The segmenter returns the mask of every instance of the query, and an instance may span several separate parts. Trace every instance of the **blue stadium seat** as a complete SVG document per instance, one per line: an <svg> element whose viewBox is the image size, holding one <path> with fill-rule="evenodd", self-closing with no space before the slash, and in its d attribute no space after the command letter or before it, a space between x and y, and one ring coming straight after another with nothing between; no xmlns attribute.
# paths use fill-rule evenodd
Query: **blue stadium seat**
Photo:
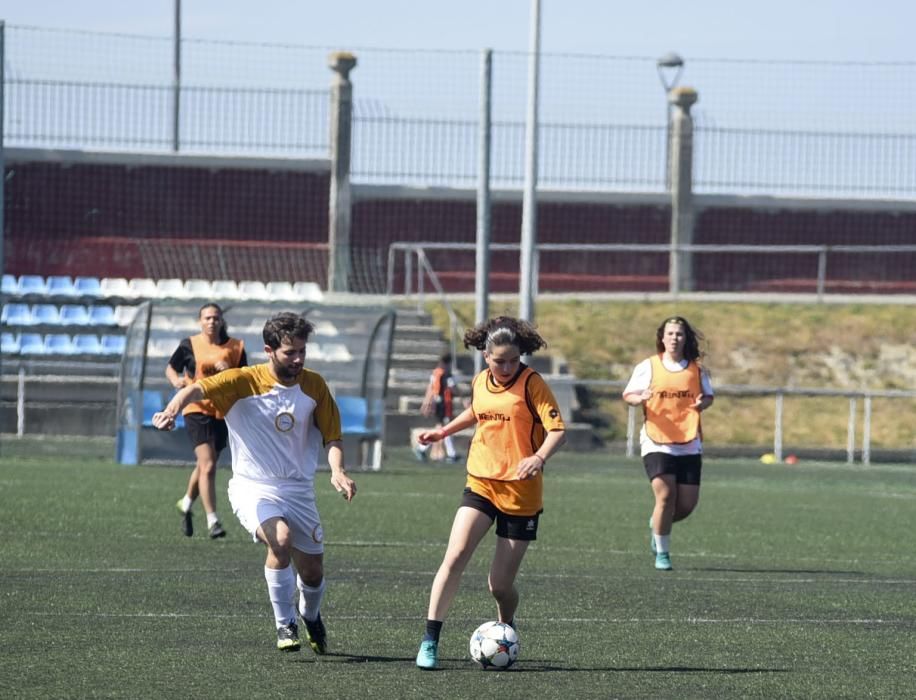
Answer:
<svg viewBox="0 0 916 700"><path fill-rule="evenodd" d="M68 276L62 276L56 275L47 277L47 290L49 295L74 297L80 295L75 287L72 279Z"/></svg>
<svg viewBox="0 0 916 700"><path fill-rule="evenodd" d="M91 319L87 307L80 305L65 304L60 307L60 323L63 325L73 325L82 326L91 324Z"/></svg>
<svg viewBox="0 0 916 700"><path fill-rule="evenodd" d="M17 278L13 275L9 274L2 274L2 289L0 289L4 295L15 295L19 293L18 282Z"/></svg>
<svg viewBox="0 0 916 700"><path fill-rule="evenodd" d="M44 354L45 345L41 335L34 333L23 333L19 335L20 349L20 353L24 355L30 354L37 355Z"/></svg>
<svg viewBox="0 0 916 700"><path fill-rule="evenodd" d="M95 277L76 277L74 280L74 287L80 296L86 296L99 297L103 296L100 279Z"/></svg>
<svg viewBox="0 0 916 700"><path fill-rule="evenodd" d="M8 332L3 332L0 336L0 351L4 354L18 354L20 351L20 344L18 335Z"/></svg>
<svg viewBox="0 0 916 700"><path fill-rule="evenodd" d="M32 325L32 320L30 308L27 304L22 304L14 303L4 305L0 314L0 321L5 324L12 326L17 325Z"/></svg>
<svg viewBox="0 0 916 700"><path fill-rule="evenodd" d="M73 346L77 354L95 355L104 354L100 339L94 334L77 334L73 336Z"/></svg>
<svg viewBox="0 0 916 700"><path fill-rule="evenodd" d="M31 310L31 323L34 325L60 325L60 313L58 307L52 304L34 304Z"/></svg>
<svg viewBox="0 0 916 700"><path fill-rule="evenodd" d="M367 399L357 396L350 396L344 395L335 397L341 419L341 429L344 434L374 436L379 433L376 418L369 414Z"/></svg>
<svg viewBox="0 0 916 700"><path fill-rule="evenodd" d="M126 345L126 338L122 335L102 335L101 340L102 350L103 354L121 355L124 353Z"/></svg>
<svg viewBox="0 0 916 700"><path fill-rule="evenodd" d="M44 339L44 354L53 355L71 355L76 352L70 336L66 334L47 334Z"/></svg>
<svg viewBox="0 0 916 700"><path fill-rule="evenodd" d="M113 326L118 325L114 307L103 305L101 306L93 306L89 307L89 321L91 325L100 326Z"/></svg>
<svg viewBox="0 0 916 700"><path fill-rule="evenodd" d="M146 427L152 427L152 418L155 413L161 411L164 406L161 393L154 390L143 390L143 404L142 425Z"/></svg>
<svg viewBox="0 0 916 700"><path fill-rule="evenodd" d="M19 293L23 295L28 294L47 295L47 285L44 278L37 275L23 275L19 277L18 284Z"/></svg>

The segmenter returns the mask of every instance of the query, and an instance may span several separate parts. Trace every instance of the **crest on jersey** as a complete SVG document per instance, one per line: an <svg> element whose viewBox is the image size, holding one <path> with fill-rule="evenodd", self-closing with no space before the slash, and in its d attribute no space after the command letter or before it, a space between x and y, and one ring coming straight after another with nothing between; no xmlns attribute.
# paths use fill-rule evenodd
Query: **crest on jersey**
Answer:
<svg viewBox="0 0 916 700"><path fill-rule="evenodd" d="M296 420L293 414L285 411L278 414L275 419L275 427L280 432L288 432L294 428Z"/></svg>

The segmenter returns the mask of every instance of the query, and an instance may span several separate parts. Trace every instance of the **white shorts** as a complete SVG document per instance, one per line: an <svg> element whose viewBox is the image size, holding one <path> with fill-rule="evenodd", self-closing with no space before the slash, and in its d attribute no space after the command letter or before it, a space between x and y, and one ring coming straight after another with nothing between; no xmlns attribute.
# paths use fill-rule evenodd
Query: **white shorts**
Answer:
<svg viewBox="0 0 916 700"><path fill-rule="evenodd" d="M262 523L272 518L282 518L290 528L293 548L308 554L322 554L324 550L323 543L323 530L315 501L313 488L300 486L286 482L280 484L249 480L234 475L228 483L228 497L233 510L242 526L258 541L257 531Z"/></svg>

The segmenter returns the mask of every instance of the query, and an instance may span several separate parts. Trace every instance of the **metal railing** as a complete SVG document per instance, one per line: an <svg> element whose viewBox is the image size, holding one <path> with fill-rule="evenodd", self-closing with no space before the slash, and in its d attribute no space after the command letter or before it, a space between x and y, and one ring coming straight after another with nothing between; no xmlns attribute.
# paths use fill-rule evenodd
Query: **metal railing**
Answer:
<svg viewBox="0 0 916 700"><path fill-rule="evenodd" d="M887 255L916 254L916 245L710 245L706 244L684 245L654 244L566 244L542 243L537 246L538 253L562 253L577 254L644 253L687 256L706 254L728 255L811 256L813 260L808 276L800 279L807 283L816 301L823 301L829 294L831 283L828 265L830 256ZM423 276L420 272L425 270L437 292L444 296L443 286L430 261L426 251L445 251L475 253L475 243L396 242L389 245L386 278L386 293L418 297L418 304L422 304L424 295ZM886 279L862 277L856 280L864 290L870 285L894 284L906 289L912 278L901 270L898 278L890 282ZM781 260L774 263L768 272L771 278L789 277L799 283L797 266L788 266L780 273ZM520 244L490 244L491 252L520 251ZM395 291L399 260L403 271L403 292ZM472 275L474 268L473 256L469 256L462 270ZM678 293L685 290L678 289L676 281L668 281L667 292ZM712 291L730 291L753 294L754 289L737 288ZM417 260L418 275L413 274L413 259ZM596 286L593 292L605 291ZM700 286L693 291L704 291ZM644 291L634 287L633 291ZM728 265L721 265L724 271Z"/></svg>
<svg viewBox="0 0 916 700"><path fill-rule="evenodd" d="M783 461L785 444L784 405L785 397L822 397L845 398L849 403L845 448L847 463L854 464L857 450L863 466L872 462L872 408L874 399L916 399L916 391L888 390L849 390L829 388L808 388L768 387L748 385L723 385L714 387L716 396L752 397L775 397L775 407L773 421L772 453L776 461ZM640 407L627 406L626 457L636 456L639 436L638 416ZM624 390L627 382L616 380L591 380L577 379L575 385L592 388ZM862 402L861 440L857 445L856 434L859 401Z"/></svg>

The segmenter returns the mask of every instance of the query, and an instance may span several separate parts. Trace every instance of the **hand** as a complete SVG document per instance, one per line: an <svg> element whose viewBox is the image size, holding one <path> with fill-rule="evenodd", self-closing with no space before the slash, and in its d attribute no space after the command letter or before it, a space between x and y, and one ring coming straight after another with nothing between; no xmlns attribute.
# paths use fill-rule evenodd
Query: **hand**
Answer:
<svg viewBox="0 0 916 700"><path fill-rule="evenodd" d="M523 458L517 466L517 478L521 480L533 479L539 472L543 472L545 461L538 454Z"/></svg>
<svg viewBox="0 0 916 700"><path fill-rule="evenodd" d="M422 445L428 444L442 440L445 436L441 428L422 432L417 436L417 441Z"/></svg>
<svg viewBox="0 0 916 700"><path fill-rule="evenodd" d="M167 411L161 411L163 412L158 412L153 415L152 422L153 426L160 430L169 431L173 430L175 427L175 416Z"/></svg>
<svg viewBox="0 0 916 700"><path fill-rule="evenodd" d="M332 472L331 478L331 482L335 489L350 503L356 494L357 489L355 483L343 470Z"/></svg>
<svg viewBox="0 0 916 700"><path fill-rule="evenodd" d="M642 391L639 395L641 401L643 402L647 401L652 398L653 394L652 388L651 387Z"/></svg>
<svg viewBox="0 0 916 700"><path fill-rule="evenodd" d="M704 394L699 394L695 403L690 406L700 412L707 408L710 402Z"/></svg>
<svg viewBox="0 0 916 700"><path fill-rule="evenodd" d="M229 364L226 361L222 360L213 365L216 372L221 372L226 370L230 368Z"/></svg>

